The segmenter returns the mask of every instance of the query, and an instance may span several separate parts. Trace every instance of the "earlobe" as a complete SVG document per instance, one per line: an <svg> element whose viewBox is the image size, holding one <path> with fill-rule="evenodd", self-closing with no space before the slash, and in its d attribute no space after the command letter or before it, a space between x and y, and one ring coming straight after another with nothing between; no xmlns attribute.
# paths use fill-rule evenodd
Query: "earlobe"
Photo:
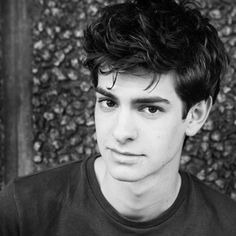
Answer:
<svg viewBox="0 0 236 236"><path fill-rule="evenodd" d="M206 100L203 100L194 105L189 111L187 116L186 119L186 132L185 132L187 136L192 136L196 134L201 128L205 122L208 117L209 114L212 106L212 97L210 97Z"/></svg>

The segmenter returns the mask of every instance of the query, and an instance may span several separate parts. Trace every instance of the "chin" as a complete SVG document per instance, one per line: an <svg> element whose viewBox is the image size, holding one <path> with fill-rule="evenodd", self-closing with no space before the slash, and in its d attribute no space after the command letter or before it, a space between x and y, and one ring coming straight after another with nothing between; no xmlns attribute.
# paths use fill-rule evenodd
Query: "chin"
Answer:
<svg viewBox="0 0 236 236"><path fill-rule="evenodd" d="M111 176L118 181L125 182L137 182L142 179L143 179L143 176L140 175L140 170L139 173L132 173L132 171L116 170L111 170L110 173Z"/></svg>

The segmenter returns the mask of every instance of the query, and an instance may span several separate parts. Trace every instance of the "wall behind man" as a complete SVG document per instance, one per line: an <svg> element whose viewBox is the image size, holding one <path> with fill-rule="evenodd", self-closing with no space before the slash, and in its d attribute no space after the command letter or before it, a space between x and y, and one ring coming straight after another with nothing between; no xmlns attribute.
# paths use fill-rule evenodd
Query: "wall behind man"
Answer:
<svg viewBox="0 0 236 236"><path fill-rule="evenodd" d="M3 129L2 114L2 107L3 101L2 103L3 96L2 91L3 91L2 87L3 79L2 70L3 64L2 51L2 47L0 47L0 190L2 187L3 182L4 164L3 147L3 138L4 134ZM2 45L2 19L0 16L0 45ZM0 13L2 9L2 5L0 1Z"/></svg>
<svg viewBox="0 0 236 236"><path fill-rule="evenodd" d="M57 166L63 163L86 157L98 153L96 145L96 137L93 118L94 96L89 71L81 66L84 55L81 45L83 29L87 23L97 16L98 9L105 5L122 1L116 0L34 0L31 6L33 47L32 78L32 93L34 149L34 154L33 158L35 171L43 170L49 167ZM235 109L236 91L235 69L236 51L236 5L231 0L200 0L203 13L210 17L212 22L220 32L220 36L226 44L226 48L231 57L231 65L225 79L222 84L222 89L209 119L201 132L187 141L181 162L182 168L189 171L208 184L236 199L236 113ZM3 171L0 170L0 182Z"/></svg>

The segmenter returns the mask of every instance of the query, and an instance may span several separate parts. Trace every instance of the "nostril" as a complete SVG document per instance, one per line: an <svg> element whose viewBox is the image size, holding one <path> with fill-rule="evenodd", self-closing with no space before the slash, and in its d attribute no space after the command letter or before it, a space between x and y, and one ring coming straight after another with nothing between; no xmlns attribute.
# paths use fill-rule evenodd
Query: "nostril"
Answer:
<svg viewBox="0 0 236 236"><path fill-rule="evenodd" d="M117 142L122 143L122 144L128 142L135 140L137 137L137 130L131 125L127 125L125 126L120 124L116 124L113 131L113 136Z"/></svg>

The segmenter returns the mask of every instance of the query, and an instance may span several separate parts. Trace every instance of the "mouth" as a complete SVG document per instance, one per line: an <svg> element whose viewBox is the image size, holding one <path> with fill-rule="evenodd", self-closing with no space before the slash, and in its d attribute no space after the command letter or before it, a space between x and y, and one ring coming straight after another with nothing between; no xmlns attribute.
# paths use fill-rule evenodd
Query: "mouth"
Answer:
<svg viewBox="0 0 236 236"><path fill-rule="evenodd" d="M112 148L108 148L108 149L110 152L111 157L114 162L120 165L131 166L139 164L143 161L144 155L142 154L138 154L133 152L127 151L119 151L116 149Z"/></svg>
<svg viewBox="0 0 236 236"><path fill-rule="evenodd" d="M119 151L116 149L112 148L108 148L108 149L117 154L124 156L134 157L143 156L142 154L137 154L132 152L124 151Z"/></svg>

